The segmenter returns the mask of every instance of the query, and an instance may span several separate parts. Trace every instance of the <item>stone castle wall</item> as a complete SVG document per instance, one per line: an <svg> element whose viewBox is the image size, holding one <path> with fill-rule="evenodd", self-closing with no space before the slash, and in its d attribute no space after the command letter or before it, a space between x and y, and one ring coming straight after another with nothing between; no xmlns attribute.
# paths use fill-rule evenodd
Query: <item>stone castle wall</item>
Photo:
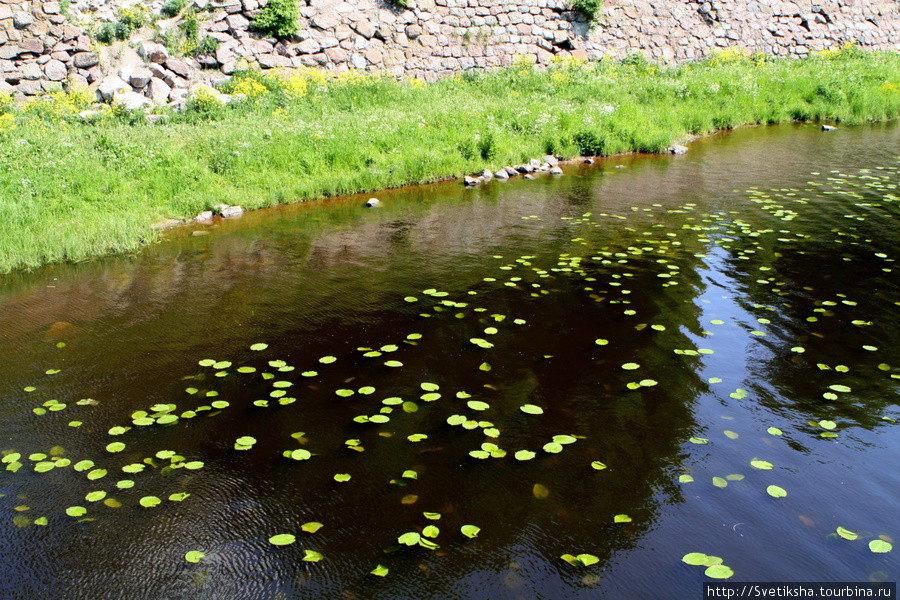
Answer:
<svg viewBox="0 0 900 600"><path fill-rule="evenodd" d="M155 74L171 88L184 88L200 68L226 75L251 65L266 69L310 67L339 72L352 69L433 80L462 70L506 66L523 59L543 66L558 57L572 56L595 59L606 56L623 57L635 51L660 62L681 62L699 59L715 50L733 46L780 56L800 56L853 40L865 49L892 50L900 48L900 4L893 0L607 0L599 22L591 26L581 14L570 9L566 0L415 0L404 10L382 0L299 0L299 32L294 40L277 40L263 37L249 25L266 0L193 0L206 11L200 35L216 37L221 45L214 55L172 62L174 71L165 66L168 57L160 57ZM0 0L0 90L28 96L59 89L67 82L95 84L116 65L104 64L91 40L61 14L57 0Z"/></svg>

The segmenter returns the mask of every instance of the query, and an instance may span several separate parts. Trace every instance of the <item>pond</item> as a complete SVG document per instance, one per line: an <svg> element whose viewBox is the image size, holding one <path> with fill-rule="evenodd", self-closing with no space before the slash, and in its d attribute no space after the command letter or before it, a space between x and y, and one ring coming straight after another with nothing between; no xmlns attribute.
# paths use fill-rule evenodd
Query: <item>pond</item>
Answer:
<svg viewBox="0 0 900 600"><path fill-rule="evenodd" d="M380 209L365 209L363 196L290 206L170 232L165 242L139 253L0 278L0 385L3 468L0 472L0 595L6 598L132 599L698 598L703 581L896 581L898 575L899 421L900 233L900 127L843 128L826 134L811 126L742 129L696 141L686 156L625 156L567 168L565 175L464 189L456 182L382 192Z"/></svg>

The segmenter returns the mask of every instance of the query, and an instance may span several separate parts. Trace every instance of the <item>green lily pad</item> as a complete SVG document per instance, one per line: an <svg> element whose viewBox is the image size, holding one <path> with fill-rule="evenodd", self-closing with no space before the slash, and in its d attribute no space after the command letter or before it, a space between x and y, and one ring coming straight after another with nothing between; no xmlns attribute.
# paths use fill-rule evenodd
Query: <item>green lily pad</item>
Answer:
<svg viewBox="0 0 900 600"><path fill-rule="evenodd" d="M291 534L279 534L269 538L269 543L273 545L279 546L283 546L292 544L296 541L296 537Z"/></svg>
<svg viewBox="0 0 900 600"><path fill-rule="evenodd" d="M771 485L766 488L767 493L773 497L778 498L782 498L787 496L787 492L782 488L775 485Z"/></svg>
<svg viewBox="0 0 900 600"><path fill-rule="evenodd" d="M420 534L416 532L407 532L398 537L398 543L403 544L409 546L413 546L418 544L421 538Z"/></svg>
<svg viewBox="0 0 900 600"><path fill-rule="evenodd" d="M617 523L627 523L632 522L632 518L626 514L619 514L614 516L614 522Z"/></svg>
<svg viewBox="0 0 900 600"><path fill-rule="evenodd" d="M307 562L317 562L323 560L323 555L316 551L306 549L304 557L300 560Z"/></svg>
<svg viewBox="0 0 900 600"><path fill-rule="evenodd" d="M892 551L892 544L884 540L880 539L875 539L870 541L868 545L870 550L874 553L886 553Z"/></svg>
<svg viewBox="0 0 900 600"><path fill-rule="evenodd" d="M309 522L305 523L301 526L301 530L308 533L314 533L323 527L323 524L318 522Z"/></svg>
<svg viewBox="0 0 900 600"><path fill-rule="evenodd" d="M469 538L473 538L477 537L481 530L479 527L472 525L463 525L461 528L461 533Z"/></svg>
<svg viewBox="0 0 900 600"><path fill-rule="evenodd" d="M699 566L703 566L706 564L708 557L705 553L692 552L694 553L689 553L683 556L681 560L685 563L689 565Z"/></svg>
<svg viewBox="0 0 900 600"><path fill-rule="evenodd" d="M268 348L268 344L262 343L257 343L250 346L250 349L254 351L262 351Z"/></svg>
<svg viewBox="0 0 900 600"><path fill-rule="evenodd" d="M379 564L369 573L379 577L385 577L389 572L388 568L380 564Z"/></svg>
<svg viewBox="0 0 900 600"><path fill-rule="evenodd" d="M859 538L858 534L843 527L839 526L836 530L836 532L841 538L852 541Z"/></svg>
<svg viewBox="0 0 900 600"><path fill-rule="evenodd" d="M607 468L607 465L599 461L594 461L591 463L591 467L596 470L603 470Z"/></svg>
<svg viewBox="0 0 900 600"><path fill-rule="evenodd" d="M83 516L87 512L86 508L79 506L72 506L67 508L65 512L68 516L77 517Z"/></svg>
<svg viewBox="0 0 900 600"><path fill-rule="evenodd" d="M159 505L162 501L161 499L155 496L145 496L140 499L139 502L142 506L147 507L154 507Z"/></svg>
<svg viewBox="0 0 900 600"><path fill-rule="evenodd" d="M733 570L729 567L720 564L709 567L705 570L705 575L712 579L727 579L734 575Z"/></svg>
<svg viewBox="0 0 900 600"><path fill-rule="evenodd" d="M191 550L193 551L188 551L185 555L185 561L193 563L197 563L207 555L204 552L195 550Z"/></svg>
<svg viewBox="0 0 900 600"><path fill-rule="evenodd" d="M519 407L521 411L527 414L538 415L543 414L544 410L540 407L532 404L525 404Z"/></svg>

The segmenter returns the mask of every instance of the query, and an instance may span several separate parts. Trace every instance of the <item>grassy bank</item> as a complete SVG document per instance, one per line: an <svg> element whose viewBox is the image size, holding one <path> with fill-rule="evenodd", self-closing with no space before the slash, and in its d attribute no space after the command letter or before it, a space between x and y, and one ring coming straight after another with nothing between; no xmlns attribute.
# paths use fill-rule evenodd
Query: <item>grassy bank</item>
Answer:
<svg viewBox="0 0 900 600"><path fill-rule="evenodd" d="M88 124L76 115L90 106L83 94L62 95L19 107L0 101L0 272L133 249L155 238L149 225L167 217L188 218L219 203L240 204L246 209L434 180L522 162L549 152L564 156L613 154L627 151L658 152L685 134L703 134L748 123L776 123L788 120L834 120L849 124L890 119L900 114L900 55L869 54L850 47L802 60L768 60L728 51L705 62L665 69L637 59L622 62L562 63L544 72L523 65L491 73L468 73L429 85L371 76L328 78L314 71L288 80L251 73L232 79L230 91L247 96L224 107L203 93L192 100L187 111L169 115L162 123L148 124L142 115L116 109L103 111Z"/></svg>

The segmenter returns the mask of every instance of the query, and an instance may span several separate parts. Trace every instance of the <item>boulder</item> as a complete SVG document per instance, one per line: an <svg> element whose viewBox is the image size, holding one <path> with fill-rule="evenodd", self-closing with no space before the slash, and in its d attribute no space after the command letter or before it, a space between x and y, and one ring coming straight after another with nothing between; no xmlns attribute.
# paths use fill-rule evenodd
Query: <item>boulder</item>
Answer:
<svg viewBox="0 0 900 600"><path fill-rule="evenodd" d="M670 153L678 155L682 155L687 153L689 149L685 146L676 144L672 144L674 145L669 146L667 150Z"/></svg>
<svg viewBox="0 0 900 600"><path fill-rule="evenodd" d="M366 202L366 206L370 208L380 206L381 203L379 199L375 198L371 198Z"/></svg>
<svg viewBox="0 0 900 600"><path fill-rule="evenodd" d="M112 100L117 93L130 91L130 85L118 77L114 76L108 76L102 80L97 88L97 93L100 100L108 102Z"/></svg>
<svg viewBox="0 0 900 600"><path fill-rule="evenodd" d="M201 212L191 220L195 222L204 222L209 221L213 218L214 212L208 210Z"/></svg>
<svg viewBox="0 0 900 600"><path fill-rule="evenodd" d="M27 80L39 80L44 76L41 67L36 63L25 63L20 68L21 78Z"/></svg>
<svg viewBox="0 0 900 600"><path fill-rule="evenodd" d="M519 173L515 168L509 166L505 166L502 170L506 172L506 174L510 177L514 177L520 174Z"/></svg>
<svg viewBox="0 0 900 600"><path fill-rule="evenodd" d="M134 91L127 91L127 92L116 94L113 98L112 104L120 105L130 110L140 109L152 105L152 102L146 97Z"/></svg>
<svg viewBox="0 0 900 600"><path fill-rule="evenodd" d="M227 218L232 218L241 216L244 212L241 206L228 206L220 211L221 216Z"/></svg>
<svg viewBox="0 0 900 600"><path fill-rule="evenodd" d="M129 84L136 89L142 89L148 84L153 76L153 73L147 67L139 66L133 69L128 80Z"/></svg>
<svg viewBox="0 0 900 600"><path fill-rule="evenodd" d="M833 126L827 125L822 125L821 130L824 131L833 131L837 129L838 128Z"/></svg>
<svg viewBox="0 0 900 600"><path fill-rule="evenodd" d="M154 77L152 77L148 85L147 92L147 96L151 98L155 104L164 104L168 102L168 98L172 88L167 83L161 79Z"/></svg>
<svg viewBox="0 0 900 600"><path fill-rule="evenodd" d="M67 69L65 64L58 60L49 60L44 66L44 73L46 78L52 81L61 81L65 79L67 75Z"/></svg>
<svg viewBox="0 0 900 600"><path fill-rule="evenodd" d="M537 159L531 159L528 164L530 166L534 169L538 169L541 165L541 161Z"/></svg>
<svg viewBox="0 0 900 600"><path fill-rule="evenodd" d="M515 168L516 171L523 174L529 174L534 172L535 168L531 163L527 164L517 165Z"/></svg>
<svg viewBox="0 0 900 600"><path fill-rule="evenodd" d="M169 57L167 49L161 44L150 41L142 41L137 49L138 55L148 62L163 64Z"/></svg>
<svg viewBox="0 0 900 600"><path fill-rule="evenodd" d="M373 24L369 21L359 21L361 22L354 23L351 27L360 35L367 39L371 39L375 34L375 28Z"/></svg>
<svg viewBox="0 0 900 600"><path fill-rule="evenodd" d="M558 166L553 166L548 172L552 175L562 175L563 173L562 169Z"/></svg>
<svg viewBox="0 0 900 600"><path fill-rule="evenodd" d="M488 181L492 179L493 179L494 175L492 171L486 168L485 168L480 175L483 180Z"/></svg>
<svg viewBox="0 0 900 600"><path fill-rule="evenodd" d="M37 39L30 39L26 40L23 40L19 42L20 53L31 53L37 55L44 53L44 45L42 41Z"/></svg>
<svg viewBox="0 0 900 600"><path fill-rule="evenodd" d="M467 186L472 187L476 186L481 183L482 180L476 177L468 176L464 176L464 184Z"/></svg>
<svg viewBox="0 0 900 600"><path fill-rule="evenodd" d="M190 68L185 61L175 58L170 58L164 62L165 68L179 76L186 79L190 77Z"/></svg>
<svg viewBox="0 0 900 600"><path fill-rule="evenodd" d="M590 158L586 158L583 162L585 163L583 164L594 164L594 159Z"/></svg>
<svg viewBox="0 0 900 600"><path fill-rule="evenodd" d="M93 52L80 52L73 55L73 63L76 68L83 69L88 69L99 64L99 58L97 54Z"/></svg>
<svg viewBox="0 0 900 600"><path fill-rule="evenodd" d="M501 181L505 181L509 179L509 175L508 174L505 169L498 170L494 175L495 178Z"/></svg>
<svg viewBox="0 0 900 600"><path fill-rule="evenodd" d="M338 26L341 22L341 17L338 13L331 9L327 9L315 15L310 21L311 25L322 30L329 31Z"/></svg>
<svg viewBox="0 0 900 600"><path fill-rule="evenodd" d="M542 157L543 161L552 167L557 166L559 163L558 159L555 156L551 155L546 155Z"/></svg>
<svg viewBox="0 0 900 600"><path fill-rule="evenodd" d="M22 11L13 12L13 24L16 29L24 29L33 24L35 21L34 17L30 13Z"/></svg>

